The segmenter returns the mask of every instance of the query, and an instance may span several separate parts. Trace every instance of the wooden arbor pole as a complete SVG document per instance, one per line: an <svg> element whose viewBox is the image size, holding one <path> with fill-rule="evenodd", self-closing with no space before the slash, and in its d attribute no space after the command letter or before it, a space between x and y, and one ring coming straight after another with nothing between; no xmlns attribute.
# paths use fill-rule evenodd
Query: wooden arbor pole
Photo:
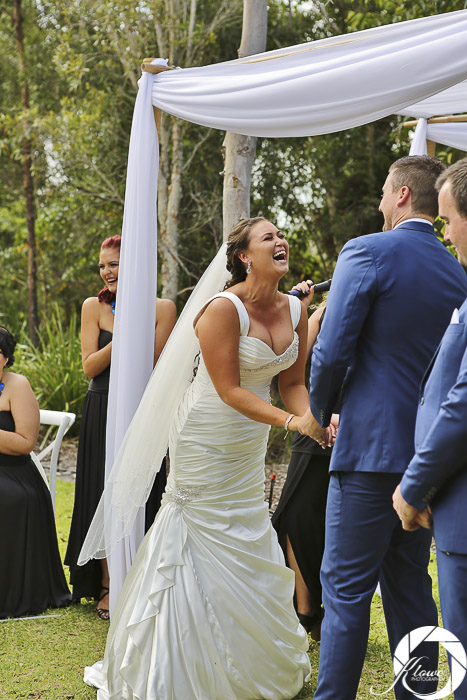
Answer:
<svg viewBox="0 0 467 700"><path fill-rule="evenodd" d="M176 67L172 66L167 66L154 64L150 63L155 60L152 56L151 58L144 58L141 66L141 70L147 72L154 74L158 74L167 71L172 70ZM160 140L160 132L161 110L158 108L153 106L154 114L158 136Z"/></svg>
<svg viewBox="0 0 467 700"><path fill-rule="evenodd" d="M427 121L428 124L434 123L437 124L446 123L450 123L467 122L467 114L460 114L456 115L448 115L430 118ZM435 156L436 143L428 139L426 140L427 146L427 154L431 156ZM414 128L418 125L418 120L412 120L404 123L403 126L408 129Z"/></svg>

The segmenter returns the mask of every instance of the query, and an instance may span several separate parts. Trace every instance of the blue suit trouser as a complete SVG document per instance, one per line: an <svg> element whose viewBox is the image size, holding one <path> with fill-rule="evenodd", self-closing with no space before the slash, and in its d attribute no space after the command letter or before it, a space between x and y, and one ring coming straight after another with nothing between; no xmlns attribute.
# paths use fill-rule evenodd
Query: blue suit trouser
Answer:
<svg viewBox="0 0 467 700"><path fill-rule="evenodd" d="M445 552L437 548L437 560L439 591L443 626L458 638L467 654L467 555ZM454 700L467 700L467 673L461 684L454 692Z"/></svg>
<svg viewBox="0 0 467 700"><path fill-rule="evenodd" d="M430 557L431 531L421 528L413 532L404 531L392 506L392 495L401 478L401 474L384 474L373 472L331 472L326 518L326 541L321 573L325 614L322 626L318 686L314 700L352 700L356 698L368 643L371 601L379 579L391 651L392 656L401 639L411 631L419 627L438 624L437 609L432 597L432 583L427 569ZM437 669L438 646L434 643L426 643L417 650L417 655L426 654L425 668L431 670ZM413 700L415 696L398 682L393 689L397 700ZM430 693L436 690L432 683L416 685L418 692ZM388 688L394 680L392 674L388 673L387 684L384 689Z"/></svg>

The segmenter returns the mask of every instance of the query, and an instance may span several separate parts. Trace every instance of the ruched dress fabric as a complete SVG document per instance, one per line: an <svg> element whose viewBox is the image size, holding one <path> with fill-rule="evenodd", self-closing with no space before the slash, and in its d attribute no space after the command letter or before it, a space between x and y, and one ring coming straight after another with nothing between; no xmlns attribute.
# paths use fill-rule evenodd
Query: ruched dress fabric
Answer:
<svg viewBox="0 0 467 700"><path fill-rule="evenodd" d="M40 614L50 607L56 608L69 604L71 600L60 558L51 498L46 483L29 455L14 456L0 453L0 619ZM14 431L15 426L11 411L0 411L0 430Z"/></svg>
<svg viewBox="0 0 467 700"><path fill-rule="evenodd" d="M171 468L163 503L156 520L143 541L126 580L111 622L104 660L85 670L85 682L98 688L97 700L280 700L294 698L310 673L307 637L293 609L294 574L285 567L283 555L271 524L264 496L264 464L269 426L250 420L221 401L201 360L197 375L180 404L170 435ZM298 352L298 334L280 356L258 338L248 337L249 317L240 299L228 291L220 295L234 302L240 318L239 356L241 385L269 402L272 376L294 363ZM291 296L289 303L294 330L300 317L300 302Z"/></svg>

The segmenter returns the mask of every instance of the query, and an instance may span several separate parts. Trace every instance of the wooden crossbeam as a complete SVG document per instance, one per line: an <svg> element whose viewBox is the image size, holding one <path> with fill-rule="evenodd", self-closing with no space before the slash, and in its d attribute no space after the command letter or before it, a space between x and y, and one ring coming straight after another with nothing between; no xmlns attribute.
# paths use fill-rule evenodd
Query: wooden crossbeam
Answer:
<svg viewBox="0 0 467 700"><path fill-rule="evenodd" d="M170 70L174 70L176 66L167 66L155 64L152 64L152 61L156 59L153 57L148 58L144 58L141 66L141 70L152 73L152 74L156 74Z"/></svg>
<svg viewBox="0 0 467 700"><path fill-rule="evenodd" d="M457 114L455 115L448 115L436 117L431 118L427 120L427 124L436 123L444 123L467 122L467 114ZM417 126L419 120L411 120L413 121L408 121L403 124L404 128L413 128Z"/></svg>

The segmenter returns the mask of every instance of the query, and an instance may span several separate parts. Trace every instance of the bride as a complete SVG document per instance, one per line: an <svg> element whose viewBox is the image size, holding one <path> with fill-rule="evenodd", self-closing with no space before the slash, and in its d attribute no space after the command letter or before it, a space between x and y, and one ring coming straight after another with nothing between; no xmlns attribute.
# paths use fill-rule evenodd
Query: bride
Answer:
<svg viewBox="0 0 467 700"><path fill-rule="evenodd" d="M306 353L307 313L298 298L278 293L278 282L288 270L288 244L282 232L268 220L258 217L241 221L230 234L227 246L227 270L233 275L225 290L211 298L196 316L194 325L202 356L196 376L179 403L170 431L169 442L171 469L161 509L141 545L127 577L110 625L104 660L85 670L85 682L98 688L97 700L278 700L295 697L309 675L308 641L293 609L294 574L284 566L283 556L270 523L264 496L264 461L270 425L296 431L299 418L310 406L303 380ZM270 405L269 384L276 373L286 411Z"/></svg>

